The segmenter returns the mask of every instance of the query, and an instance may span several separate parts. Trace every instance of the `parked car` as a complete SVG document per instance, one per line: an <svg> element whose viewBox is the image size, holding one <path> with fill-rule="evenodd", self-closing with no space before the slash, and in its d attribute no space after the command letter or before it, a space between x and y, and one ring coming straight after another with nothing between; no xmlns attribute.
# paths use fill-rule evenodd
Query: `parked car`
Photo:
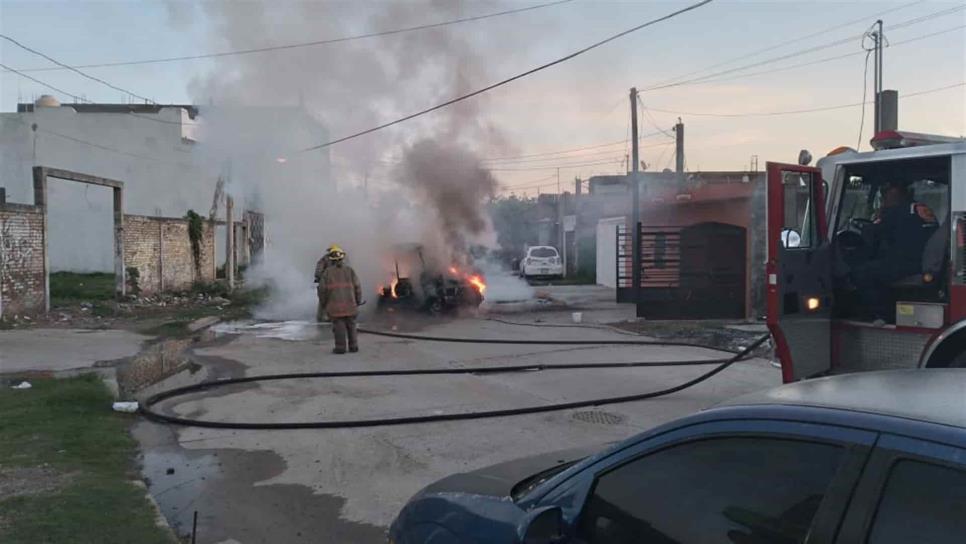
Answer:
<svg viewBox="0 0 966 544"><path fill-rule="evenodd" d="M562 278L564 273L563 269L563 265L557 249L551 246L533 246L526 249L525 255L520 264L520 272L523 277L527 279L536 278Z"/></svg>
<svg viewBox="0 0 966 544"><path fill-rule="evenodd" d="M966 369L939 369L874 372L814 379L739 398L712 409L661 426L592 454L577 450L533 457L445 478L421 491L404 507L390 528L390 541L396 544L501 543L552 544L788 543L951 544L966 541Z"/></svg>

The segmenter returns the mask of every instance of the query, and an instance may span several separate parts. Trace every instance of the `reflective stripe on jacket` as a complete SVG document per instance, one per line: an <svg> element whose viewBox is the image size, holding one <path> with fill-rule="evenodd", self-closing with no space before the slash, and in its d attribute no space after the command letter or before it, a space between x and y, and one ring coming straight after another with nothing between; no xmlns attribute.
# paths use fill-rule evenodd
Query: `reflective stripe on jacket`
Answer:
<svg viewBox="0 0 966 544"><path fill-rule="evenodd" d="M348 317L356 316L358 312L358 305L361 300L361 289L357 275L351 267L342 263L330 263L321 273L318 289L319 302L325 309L326 314L331 318Z"/></svg>

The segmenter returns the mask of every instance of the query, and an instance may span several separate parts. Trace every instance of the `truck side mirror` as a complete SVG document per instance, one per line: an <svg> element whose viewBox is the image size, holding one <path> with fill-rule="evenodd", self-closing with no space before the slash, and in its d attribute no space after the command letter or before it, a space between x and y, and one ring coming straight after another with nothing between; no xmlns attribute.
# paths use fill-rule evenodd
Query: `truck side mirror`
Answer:
<svg viewBox="0 0 966 544"><path fill-rule="evenodd" d="M796 248L801 246L801 237L799 233L793 229L786 228L781 231L781 243L784 248Z"/></svg>
<svg viewBox="0 0 966 544"><path fill-rule="evenodd" d="M533 510L524 518L518 526L518 543L523 544L561 544L565 543L564 530L564 524L561 507L551 506Z"/></svg>

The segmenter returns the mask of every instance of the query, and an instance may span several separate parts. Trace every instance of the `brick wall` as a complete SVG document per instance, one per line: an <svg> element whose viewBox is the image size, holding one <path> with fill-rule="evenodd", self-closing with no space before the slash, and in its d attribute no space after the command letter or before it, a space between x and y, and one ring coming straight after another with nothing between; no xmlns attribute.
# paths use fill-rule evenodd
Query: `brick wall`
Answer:
<svg viewBox="0 0 966 544"><path fill-rule="evenodd" d="M197 281L209 282L215 280L215 243L213 226L206 221L200 246L200 263L196 270L186 219L124 215L124 254L125 268L136 267L139 271L139 284L143 294L157 293L163 287L163 291L180 291L188 289Z"/></svg>
<svg viewBox="0 0 966 544"><path fill-rule="evenodd" d="M46 308L45 293L43 212L39 207L8 203L0 205L0 317L11 317L18 315L43 313Z"/></svg>

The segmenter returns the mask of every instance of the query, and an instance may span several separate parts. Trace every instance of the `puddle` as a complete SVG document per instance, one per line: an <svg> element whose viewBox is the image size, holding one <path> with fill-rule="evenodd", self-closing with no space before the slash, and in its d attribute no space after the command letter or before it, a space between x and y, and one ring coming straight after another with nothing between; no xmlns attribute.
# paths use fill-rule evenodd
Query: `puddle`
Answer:
<svg viewBox="0 0 966 544"><path fill-rule="evenodd" d="M286 463L278 453L267 450L213 449L183 449L176 439L176 433L170 429L148 422L142 422L134 426L133 435L142 444L142 473L149 482L148 489L175 532L183 537L190 536L195 510L198 514L197 543L204 544L231 541L248 543L253 542L315 543L320 541L346 543L364 543L385 541L385 528L343 520L340 514L346 502L342 497L314 492L310 487L291 484L258 484L286 470ZM309 472L323 470L317 459L313 464L295 469ZM223 443L225 430L214 434Z"/></svg>
<svg viewBox="0 0 966 544"><path fill-rule="evenodd" d="M271 338L292 341L301 341L316 338L320 330L332 327L329 323L318 323L311 321L298 320L267 322L252 321L239 321L215 324L210 330L216 334L245 334L252 335L258 338Z"/></svg>
<svg viewBox="0 0 966 544"><path fill-rule="evenodd" d="M217 454L188 454L180 448L165 447L144 452L142 472L149 483L149 490L161 509L163 514L178 535L190 534L195 510L203 510L206 505L199 505L196 500L209 485L213 484L215 480L223 478L222 466Z"/></svg>

